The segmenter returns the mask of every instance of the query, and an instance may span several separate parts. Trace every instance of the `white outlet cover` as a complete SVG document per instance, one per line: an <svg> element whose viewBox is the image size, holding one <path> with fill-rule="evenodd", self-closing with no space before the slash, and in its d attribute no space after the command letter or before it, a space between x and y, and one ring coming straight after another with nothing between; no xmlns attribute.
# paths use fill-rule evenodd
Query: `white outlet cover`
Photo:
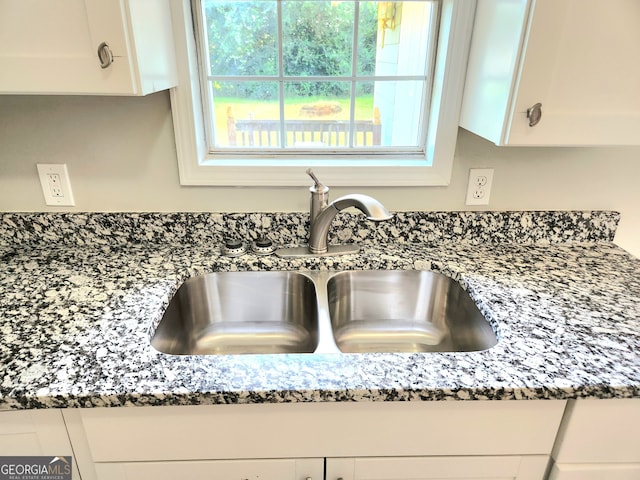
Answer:
<svg viewBox="0 0 640 480"><path fill-rule="evenodd" d="M66 164L37 164L37 168L40 181L46 205L59 206L74 206L75 204L68 174ZM48 180L48 174L57 174L60 179L60 187L62 191L62 195L54 196L51 190L51 186Z"/></svg>
<svg viewBox="0 0 640 480"><path fill-rule="evenodd" d="M470 169L469 174L468 185L465 204L467 205L488 205L490 200L492 182L494 169L490 168L484 168L482 169Z"/></svg>

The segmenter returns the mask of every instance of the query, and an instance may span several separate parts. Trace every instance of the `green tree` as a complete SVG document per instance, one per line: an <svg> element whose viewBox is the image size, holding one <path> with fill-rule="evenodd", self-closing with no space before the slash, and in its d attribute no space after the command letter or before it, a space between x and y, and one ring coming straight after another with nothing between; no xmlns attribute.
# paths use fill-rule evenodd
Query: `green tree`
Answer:
<svg viewBox="0 0 640 480"><path fill-rule="evenodd" d="M285 75L308 76L351 75L351 70L355 2L305 1L285 0L282 4L283 26L283 62ZM205 4L206 21L209 49L209 59L212 75L235 76L276 75L278 67L277 38L277 3L273 1L227 1L207 0ZM375 2L360 2L358 69L359 73L372 74L375 67L377 21ZM296 82L287 86L288 93L303 96L339 96L348 95L350 86L349 82ZM266 82L222 82L217 85L221 94L266 99L271 98L276 90Z"/></svg>

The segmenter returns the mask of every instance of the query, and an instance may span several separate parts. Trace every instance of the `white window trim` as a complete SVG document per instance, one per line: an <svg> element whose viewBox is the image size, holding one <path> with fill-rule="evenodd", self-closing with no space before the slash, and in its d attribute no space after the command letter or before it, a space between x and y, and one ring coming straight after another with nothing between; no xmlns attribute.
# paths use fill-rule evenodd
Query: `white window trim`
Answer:
<svg viewBox="0 0 640 480"><path fill-rule="evenodd" d="M318 165L318 161L309 161L300 166L227 165L202 165L208 156L199 83L197 55L189 0L171 2L175 36L179 86L171 89L171 104L181 185L258 186L296 186L307 185L309 180L304 172L306 166L312 166L324 183L334 186L441 186L449 185L452 171L469 47L475 9L475 0L443 0L438 45L427 145L427 154L433 161L433 166L424 165L420 162L405 162L401 165L377 165L375 161L367 161L366 165L356 166L351 165L333 166Z"/></svg>

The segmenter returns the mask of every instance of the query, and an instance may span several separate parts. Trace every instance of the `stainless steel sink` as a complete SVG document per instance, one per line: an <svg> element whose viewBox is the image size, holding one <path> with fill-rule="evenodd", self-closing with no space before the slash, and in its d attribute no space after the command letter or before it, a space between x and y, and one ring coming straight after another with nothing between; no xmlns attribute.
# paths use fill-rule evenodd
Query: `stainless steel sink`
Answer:
<svg viewBox="0 0 640 480"><path fill-rule="evenodd" d="M353 271L338 273L329 280L327 287L329 309L336 345L343 352L455 352L485 350L498 343L495 333L466 291L455 281L441 274L425 271L383 271Z"/></svg>
<svg viewBox="0 0 640 480"><path fill-rule="evenodd" d="M469 295L456 281L435 272L372 270L337 272L221 272L190 278L177 291L151 338L151 346L164 353L181 355L188 354L316 353L415 352L453 352L485 350L497 343L496 335Z"/></svg>
<svg viewBox="0 0 640 480"><path fill-rule="evenodd" d="M317 298L313 281L306 276L293 272L223 272L190 278L182 284L172 299L151 340L152 346L163 353L176 354L233 354L256 353L309 353L314 351L317 341Z"/></svg>

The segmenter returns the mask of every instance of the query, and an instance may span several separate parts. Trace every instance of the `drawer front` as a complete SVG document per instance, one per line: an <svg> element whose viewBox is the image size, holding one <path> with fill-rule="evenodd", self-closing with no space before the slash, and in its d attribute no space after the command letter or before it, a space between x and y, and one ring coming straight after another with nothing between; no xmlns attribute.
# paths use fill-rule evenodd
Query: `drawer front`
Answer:
<svg viewBox="0 0 640 480"><path fill-rule="evenodd" d="M266 459L264 460L246 460L175 462L144 462L95 464L95 468L98 480L148 479L159 480L177 480L228 479L261 480L297 480L302 479L323 480L324 468L324 459Z"/></svg>
<svg viewBox="0 0 640 480"><path fill-rule="evenodd" d="M565 405L564 401L472 401L466 402L381 402L184 406L64 410L74 445L81 440L73 438L79 430L94 462L120 462L182 460L208 460L242 458L289 458L395 456L550 454Z"/></svg>

